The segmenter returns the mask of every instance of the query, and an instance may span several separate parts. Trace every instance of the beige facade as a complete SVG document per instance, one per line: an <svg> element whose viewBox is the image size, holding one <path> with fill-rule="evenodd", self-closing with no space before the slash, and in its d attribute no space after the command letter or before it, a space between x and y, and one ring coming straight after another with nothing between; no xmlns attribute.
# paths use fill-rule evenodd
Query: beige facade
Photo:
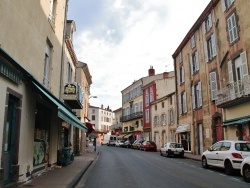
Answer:
<svg viewBox="0 0 250 188"><path fill-rule="evenodd" d="M175 89L175 77L174 72L170 72L167 77L165 77L162 79L156 80L153 82L156 86L156 93L157 99L150 104L151 125L152 129L151 131L152 133L152 141L156 141L155 142L157 146L157 149L160 149L166 142L175 141L176 120L176 116Z"/></svg>
<svg viewBox="0 0 250 188"><path fill-rule="evenodd" d="M66 105L61 98L61 89L64 78L61 77L63 60L68 54L64 53L64 36L66 21L66 9L68 5L66 0L40 1L27 0L25 1L3 0L0 4L1 27L0 32L0 87L1 91L0 98L0 151L1 155L0 172L0 186L27 181L35 175L55 166L63 160L58 153L62 145L66 143L69 144L70 140L62 140L60 132L64 127L68 129L70 124L86 131L86 128Z"/></svg>
<svg viewBox="0 0 250 188"><path fill-rule="evenodd" d="M189 141L188 150L193 152L199 154L215 142L224 139L246 140L249 136L249 113L243 109L249 109L248 94L249 96L249 67L249 45L247 41L249 40L249 25L248 16L249 12L247 9L249 3L241 0L234 1L216 0L212 0L207 6L188 33L173 55L176 74L176 79L178 103L179 108L178 123L182 129L186 129L186 135L180 134L180 139L184 138Z"/></svg>

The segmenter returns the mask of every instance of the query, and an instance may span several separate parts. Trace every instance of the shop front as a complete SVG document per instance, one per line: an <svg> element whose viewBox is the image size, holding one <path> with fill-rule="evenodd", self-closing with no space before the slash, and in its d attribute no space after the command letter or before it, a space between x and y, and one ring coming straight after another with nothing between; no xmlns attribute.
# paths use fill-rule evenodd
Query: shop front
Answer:
<svg viewBox="0 0 250 188"><path fill-rule="evenodd" d="M178 125L175 133L177 134L177 138L178 142L180 142L183 146L186 151L191 151L191 144L190 129L190 124L188 123L186 124L184 124Z"/></svg>

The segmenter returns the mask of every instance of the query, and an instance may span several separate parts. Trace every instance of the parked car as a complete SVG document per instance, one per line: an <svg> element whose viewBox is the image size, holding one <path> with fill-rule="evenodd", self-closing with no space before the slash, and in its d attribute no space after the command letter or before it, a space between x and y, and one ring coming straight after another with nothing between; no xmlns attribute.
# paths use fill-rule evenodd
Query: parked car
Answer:
<svg viewBox="0 0 250 188"><path fill-rule="evenodd" d="M116 147L121 147L124 143L124 141L122 140L117 140L115 144Z"/></svg>
<svg viewBox="0 0 250 188"><path fill-rule="evenodd" d="M246 182L250 183L250 157L246 157L241 164L241 174L244 178L244 179Z"/></svg>
<svg viewBox="0 0 250 188"><path fill-rule="evenodd" d="M140 149L140 145L142 144L143 140L134 140L136 141L132 144L132 148L135 149Z"/></svg>
<svg viewBox="0 0 250 188"><path fill-rule="evenodd" d="M160 148L160 155L163 156L169 157L170 156L177 156L184 157L184 149L182 145L182 144L174 142L169 142L165 143L163 147Z"/></svg>
<svg viewBox="0 0 250 188"><path fill-rule="evenodd" d="M126 140L123 145L120 146L126 148L131 148L132 145L130 141L128 140Z"/></svg>
<svg viewBox="0 0 250 188"><path fill-rule="evenodd" d="M140 150L149 151L157 151L157 147L155 143L156 142L150 141L144 141L140 146Z"/></svg>
<svg viewBox="0 0 250 188"><path fill-rule="evenodd" d="M250 142L244 141L223 140L218 142L213 145L206 151L202 153L202 167L204 168L208 168L209 166L213 166L217 167L224 168L226 174L231 175L234 171L235 170L240 170L241 168L241 164L244 158L249 157L250 157Z"/></svg>

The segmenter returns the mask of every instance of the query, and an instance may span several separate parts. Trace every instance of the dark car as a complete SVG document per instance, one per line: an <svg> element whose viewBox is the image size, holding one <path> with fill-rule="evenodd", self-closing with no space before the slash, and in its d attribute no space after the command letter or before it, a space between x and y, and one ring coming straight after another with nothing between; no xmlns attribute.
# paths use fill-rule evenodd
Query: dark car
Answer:
<svg viewBox="0 0 250 188"><path fill-rule="evenodd" d="M150 141L144 141L140 146L140 150L147 151L157 151L157 147L155 143L156 142Z"/></svg>
<svg viewBox="0 0 250 188"><path fill-rule="evenodd" d="M135 149L140 149L140 146L143 142L143 140L134 140L136 141L132 144L132 148Z"/></svg>

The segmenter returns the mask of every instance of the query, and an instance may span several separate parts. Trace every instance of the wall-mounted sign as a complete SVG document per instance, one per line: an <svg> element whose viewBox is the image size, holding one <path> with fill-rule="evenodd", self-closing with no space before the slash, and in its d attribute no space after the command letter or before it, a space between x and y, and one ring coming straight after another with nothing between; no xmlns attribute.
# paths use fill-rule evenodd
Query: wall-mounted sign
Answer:
<svg viewBox="0 0 250 188"><path fill-rule="evenodd" d="M77 88L76 84L70 83L71 84L66 84L64 87L64 94L71 94L75 95L77 93L77 89L76 86Z"/></svg>

